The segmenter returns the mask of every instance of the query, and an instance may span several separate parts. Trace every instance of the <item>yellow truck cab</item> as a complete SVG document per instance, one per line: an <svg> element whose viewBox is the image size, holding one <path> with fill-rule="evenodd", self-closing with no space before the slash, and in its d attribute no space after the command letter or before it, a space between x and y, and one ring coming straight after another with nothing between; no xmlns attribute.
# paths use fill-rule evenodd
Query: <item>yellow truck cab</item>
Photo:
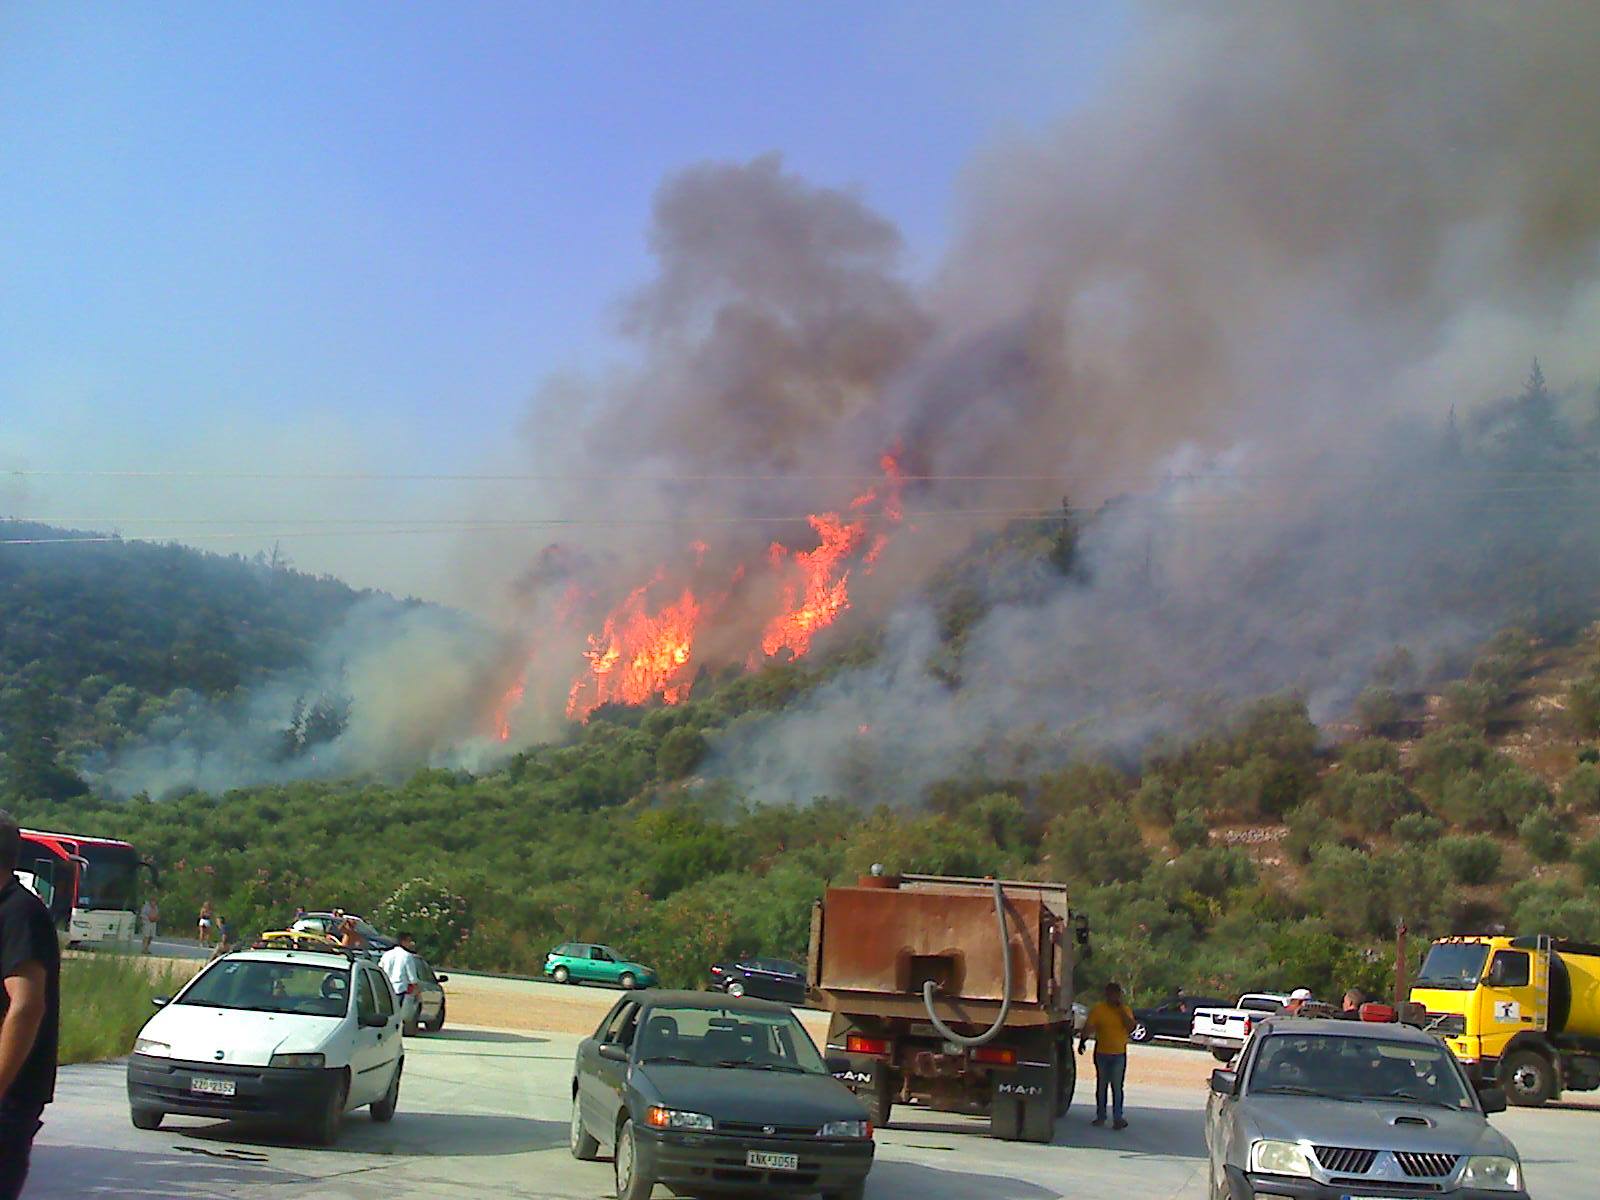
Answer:
<svg viewBox="0 0 1600 1200"><path fill-rule="evenodd" d="M1500 1083L1512 1104L1541 1106L1564 1092L1600 1089L1600 946L1570 942L1543 936L1452 936L1432 943L1409 995L1427 1010L1427 1028L1445 1040L1461 1062L1484 1080Z"/></svg>

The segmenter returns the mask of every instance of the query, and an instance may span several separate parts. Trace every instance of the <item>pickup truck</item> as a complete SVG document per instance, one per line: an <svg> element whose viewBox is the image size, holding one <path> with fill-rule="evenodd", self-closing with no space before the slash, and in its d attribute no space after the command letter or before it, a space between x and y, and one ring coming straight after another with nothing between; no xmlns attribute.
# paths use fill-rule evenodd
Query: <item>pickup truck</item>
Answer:
<svg viewBox="0 0 1600 1200"><path fill-rule="evenodd" d="M1217 1061L1226 1063L1231 1061L1244 1046L1255 1024L1265 1017L1282 1011L1289 997L1280 993L1248 993L1240 996L1234 1008L1203 1008L1195 1011L1189 1037L1190 1042L1210 1048Z"/></svg>

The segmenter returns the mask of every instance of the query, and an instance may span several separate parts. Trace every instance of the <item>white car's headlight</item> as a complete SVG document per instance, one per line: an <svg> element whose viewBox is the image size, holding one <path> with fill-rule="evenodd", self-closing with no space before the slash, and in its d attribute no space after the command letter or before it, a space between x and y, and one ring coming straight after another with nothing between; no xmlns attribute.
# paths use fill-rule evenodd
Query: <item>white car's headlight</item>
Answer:
<svg viewBox="0 0 1600 1200"><path fill-rule="evenodd" d="M321 1053L286 1053L272 1055L269 1061L269 1066L275 1068L321 1069L325 1066L325 1055Z"/></svg>
<svg viewBox="0 0 1600 1200"><path fill-rule="evenodd" d="M1520 1164L1516 1159L1504 1156L1469 1156L1461 1180L1462 1187L1486 1190L1517 1191L1521 1186Z"/></svg>
<svg viewBox="0 0 1600 1200"><path fill-rule="evenodd" d="M823 1138L862 1139L872 1137L872 1126L869 1120L842 1120L827 1122L821 1128L818 1136Z"/></svg>
<svg viewBox="0 0 1600 1200"><path fill-rule="evenodd" d="M1281 1175L1309 1177L1311 1173L1311 1160L1306 1148L1299 1143L1279 1140L1262 1140L1254 1143L1251 1148L1251 1171Z"/></svg>
<svg viewBox="0 0 1600 1200"><path fill-rule="evenodd" d="M140 1037L134 1043L134 1053L159 1057L171 1057L171 1048L169 1044L151 1039Z"/></svg>
<svg viewBox="0 0 1600 1200"><path fill-rule="evenodd" d="M647 1124L654 1128L679 1130L712 1131L715 1124L710 1116L692 1111L676 1110L658 1106L652 1106L647 1109L646 1116Z"/></svg>

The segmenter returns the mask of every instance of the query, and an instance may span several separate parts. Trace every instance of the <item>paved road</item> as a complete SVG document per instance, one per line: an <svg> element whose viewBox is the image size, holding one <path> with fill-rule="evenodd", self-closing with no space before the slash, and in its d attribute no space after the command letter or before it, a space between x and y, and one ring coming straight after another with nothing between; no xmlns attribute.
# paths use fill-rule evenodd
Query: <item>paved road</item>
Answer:
<svg viewBox="0 0 1600 1200"><path fill-rule="evenodd" d="M567 1098L575 1037L456 1029L409 1040L399 1116L388 1126L375 1125L363 1114L352 1117L337 1148L321 1151L209 1121L174 1118L159 1132L136 1132L129 1123L120 1063L65 1068L39 1144L27 1200L81 1200L85 1197L169 1198L224 1197L314 1197L320 1200L436 1200L488 1196L545 1200L599 1200L612 1194L609 1163L576 1163L566 1151ZM1131 1098L1131 1129L1120 1134L1088 1127L1080 1098L1051 1147L992 1142L976 1122L897 1110L894 1124L878 1136L878 1160L867 1191L871 1200L1049 1200L1069 1196L1116 1196L1121 1200L1198 1200L1203 1194L1202 1094L1193 1089L1149 1088ZM1600 1168L1600 1110L1517 1111L1496 1119L1520 1146L1540 1200L1588 1195ZM1144 1049L1141 1054L1182 1054L1178 1050Z"/></svg>

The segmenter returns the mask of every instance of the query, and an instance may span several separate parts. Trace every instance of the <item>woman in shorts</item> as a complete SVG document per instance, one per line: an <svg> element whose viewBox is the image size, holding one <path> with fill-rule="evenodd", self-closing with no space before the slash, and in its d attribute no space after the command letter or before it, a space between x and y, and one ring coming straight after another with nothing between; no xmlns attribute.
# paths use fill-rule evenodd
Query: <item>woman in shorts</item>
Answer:
<svg viewBox="0 0 1600 1200"><path fill-rule="evenodd" d="M201 946L208 946L211 941L212 933L215 922L215 911L212 903L208 898L203 904L200 910L198 920L198 939Z"/></svg>

